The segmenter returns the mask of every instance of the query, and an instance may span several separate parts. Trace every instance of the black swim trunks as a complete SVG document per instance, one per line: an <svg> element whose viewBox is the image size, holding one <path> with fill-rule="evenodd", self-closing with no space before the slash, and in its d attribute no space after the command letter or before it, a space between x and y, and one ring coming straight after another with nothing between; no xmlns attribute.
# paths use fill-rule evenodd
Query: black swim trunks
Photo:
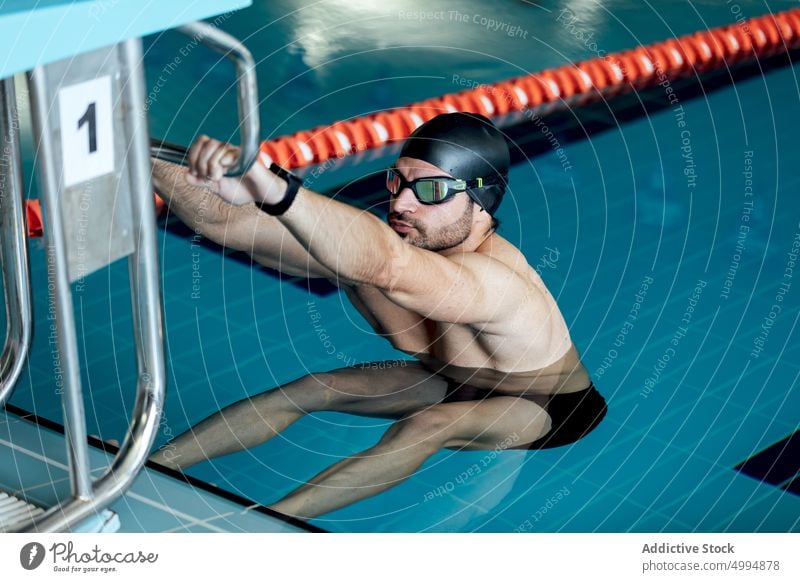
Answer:
<svg viewBox="0 0 800 582"><path fill-rule="evenodd" d="M534 442L509 448L535 450L563 446L574 442L585 436L595 428L607 414L607 403L591 382L588 388L575 392L549 395L545 408L552 421L552 427L549 432ZM500 396L509 396L492 390L479 388L470 385L457 383L448 379L447 394L442 402L456 402L471 401Z"/></svg>

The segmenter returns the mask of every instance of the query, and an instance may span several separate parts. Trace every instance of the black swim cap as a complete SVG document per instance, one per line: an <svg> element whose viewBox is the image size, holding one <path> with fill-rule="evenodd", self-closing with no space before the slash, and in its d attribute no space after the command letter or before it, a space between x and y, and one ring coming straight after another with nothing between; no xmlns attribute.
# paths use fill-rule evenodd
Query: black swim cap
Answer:
<svg viewBox="0 0 800 582"><path fill-rule="evenodd" d="M419 159L435 165L458 179L471 180L481 177L484 181L484 187L468 189L469 196L491 215L495 213L505 192L510 161L508 145L502 133L487 117L474 113L455 112L437 115L415 129L405 141L399 156Z"/></svg>

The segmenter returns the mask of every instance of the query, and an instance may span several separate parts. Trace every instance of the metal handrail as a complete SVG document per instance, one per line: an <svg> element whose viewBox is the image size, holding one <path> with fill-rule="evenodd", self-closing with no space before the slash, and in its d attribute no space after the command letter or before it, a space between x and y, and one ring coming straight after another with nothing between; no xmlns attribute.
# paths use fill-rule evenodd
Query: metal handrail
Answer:
<svg viewBox="0 0 800 582"><path fill-rule="evenodd" d="M39 159L41 194L48 269L48 286L52 285L52 294L50 298L52 309L50 316L55 324L62 384L62 401L72 492L77 497L87 499L93 497L89 463L86 425L80 373L78 346L75 330L75 317L70 286L68 254L64 224L62 218L62 197L59 193L61 179L59 169L51 160L55 160L55 146L51 137L53 133L47 113L50 109L46 91L46 77L44 67L39 66L28 75L35 143Z"/></svg>
<svg viewBox="0 0 800 582"><path fill-rule="evenodd" d="M240 155L234 166L228 170L225 176L231 177L243 175L248 171L257 158L259 151L260 120L258 107L257 86L254 59L246 47L234 37L211 25L197 21L176 28L235 62L236 69L238 114L241 138ZM187 166L186 153L188 148L181 146L174 146L165 142L159 142L151 150L151 156L170 162Z"/></svg>
<svg viewBox="0 0 800 582"><path fill-rule="evenodd" d="M13 77L0 81L0 137L9 149L0 160L0 216L0 266L2 270L6 317L6 336L4 348L0 356L0 406L9 397L22 371L30 348L32 333L32 313L24 214L23 187L19 135L19 128Z"/></svg>
<svg viewBox="0 0 800 582"><path fill-rule="evenodd" d="M23 526L19 531L32 532L69 530L80 522L105 508L129 488L143 466L156 437L165 394L166 380L164 361L156 229L150 170L147 126L143 108L145 92L143 82L141 40L133 39L119 44L123 60L130 69L128 81L122 85L123 98L132 108L125 117L130 138L128 153L131 178L133 221L135 234L135 250L129 258L133 319L138 369L137 391L132 420L123 444L111 464L97 481L91 483L87 460L75 462L74 456L82 454L86 449L85 424L78 426L74 424L83 414L82 401L68 398L68 385L65 385L65 420L72 418L74 423L67 425L67 439L70 449L70 467L73 478L73 496ZM46 208L49 222L44 230L51 237L59 235L58 224L60 217L57 204ZM71 296L68 284L59 290L58 302L72 309ZM42 127L36 127L40 148L47 148ZM53 179L54 168L44 168L43 175L45 180ZM38 98L35 81L31 86L32 98ZM76 382L78 397L80 384Z"/></svg>
<svg viewBox="0 0 800 582"><path fill-rule="evenodd" d="M41 177L44 184L45 228L49 252L54 253L55 313L64 379L64 411L72 496L19 528L23 532L60 531L68 530L105 508L129 488L144 464L156 437L166 389L155 215L153 206L150 155L185 165L185 148L163 143L152 152L148 138L144 102L141 41L133 38L118 45L129 76L121 88L122 100L130 107L124 117L128 136L128 165L131 181L134 234L134 251L129 258L133 318L138 372L136 400L130 426L120 450L102 476L95 481L91 479L75 332L62 211L57 170L50 164L42 164ZM254 60L245 47L231 36L205 23L195 22L178 28L236 62L239 116L242 145L238 160L226 176L243 175L256 160L259 148L259 121ZM39 154L45 161L53 159L47 115L34 115L34 126ZM48 112L43 90L45 79L43 66L30 72L31 96L36 111Z"/></svg>

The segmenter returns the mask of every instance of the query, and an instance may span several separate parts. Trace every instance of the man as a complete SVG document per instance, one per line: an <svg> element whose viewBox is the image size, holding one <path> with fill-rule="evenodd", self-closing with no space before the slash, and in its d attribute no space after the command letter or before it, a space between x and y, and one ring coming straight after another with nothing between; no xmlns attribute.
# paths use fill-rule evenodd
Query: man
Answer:
<svg viewBox="0 0 800 582"><path fill-rule="evenodd" d="M488 119L477 114L451 113L437 116L417 128L407 139L393 168L387 172L387 186L391 198L387 225L374 215L300 187L278 167L256 164L241 180L221 177L239 153L234 147L203 136L189 150L189 170L155 161L154 184L180 218L220 244L248 252L259 263L292 275L328 278L340 286L372 327L394 347L417 358L408 365L341 369L307 376L229 406L174 440L168 454L154 454L155 461L178 468L263 443L308 412L327 410L396 419L377 444L362 453L340 461L271 506L282 513L309 519L385 490L412 475L429 456L441 449L494 449L503 442L530 450L572 443L593 429L606 413L605 401L591 383L553 298L520 251L497 234L494 216L506 189L510 153L503 134ZM202 222L197 219L197 207L205 203Z"/></svg>

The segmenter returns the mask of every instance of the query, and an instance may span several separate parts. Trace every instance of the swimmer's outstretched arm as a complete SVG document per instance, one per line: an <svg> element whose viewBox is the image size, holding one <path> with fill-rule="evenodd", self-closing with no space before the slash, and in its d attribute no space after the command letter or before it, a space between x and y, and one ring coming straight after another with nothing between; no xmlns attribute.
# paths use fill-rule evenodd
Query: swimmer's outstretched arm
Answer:
<svg viewBox="0 0 800 582"><path fill-rule="evenodd" d="M519 312L527 308L541 310L545 303L540 291L505 264L477 252L446 256L406 244L388 225L372 214L301 187L288 210L276 218L320 266L333 273L336 279L351 284L378 287L392 301L414 312L437 321L480 324L489 332L493 324L500 324L507 331ZM204 136L190 147L188 183L200 186L206 184L233 206L261 202L277 205L285 195L287 184L261 164L254 164L244 180L223 177L226 168L235 164L235 147Z"/></svg>
<svg viewBox="0 0 800 582"><path fill-rule="evenodd" d="M541 292L506 265L486 255L468 252L446 256L405 243L395 231L373 214L302 188L289 209L278 218L319 263L336 272L344 279L378 288L395 303L432 320L455 323L480 324L488 333L493 329L508 331L521 310L535 309L538 313L545 304ZM283 197L272 190L265 190L263 201L273 205Z"/></svg>
<svg viewBox="0 0 800 582"><path fill-rule="evenodd" d="M171 212L177 215L190 228L223 246L246 252L262 265L278 270L290 275L314 278L335 278L335 273L319 264L277 219L270 217L251 204L238 206L228 203L206 184L192 185L187 181L185 167L153 159L153 184L159 195L167 201Z"/></svg>

